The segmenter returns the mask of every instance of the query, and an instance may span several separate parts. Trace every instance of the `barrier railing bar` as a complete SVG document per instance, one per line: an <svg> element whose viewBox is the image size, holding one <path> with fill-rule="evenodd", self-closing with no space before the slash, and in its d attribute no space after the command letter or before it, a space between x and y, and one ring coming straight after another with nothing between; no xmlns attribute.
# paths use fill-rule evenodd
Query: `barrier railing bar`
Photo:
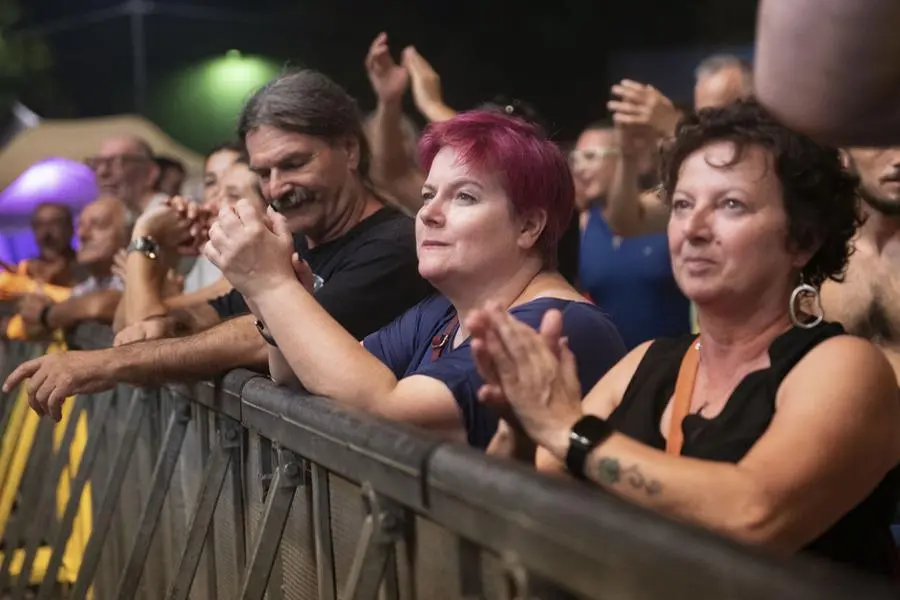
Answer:
<svg viewBox="0 0 900 600"><path fill-rule="evenodd" d="M394 550L396 542L400 540L406 515L401 507L391 500L375 492L369 483L364 483L362 492L368 513L364 521L358 540L355 555L345 587L343 597L347 600L376 600L387 571L392 568L395 572L387 578L393 582L386 591L393 594L387 600L396 600L398 592L396 582L396 562Z"/></svg>
<svg viewBox="0 0 900 600"><path fill-rule="evenodd" d="M240 425L227 417L220 417L222 425L219 431L218 438L205 471L197 501L191 517L185 546L178 562L177 572L166 596L167 600L187 600L198 568L204 545L207 540L223 485L230 465L239 462L236 455L240 450Z"/></svg>
<svg viewBox="0 0 900 600"><path fill-rule="evenodd" d="M121 600L132 600L135 596L157 526L159 522L164 502L169 489L191 417L191 408L188 402L179 398L176 402L176 406L170 415L151 481L150 492L143 510L126 566L121 575L115 597Z"/></svg>
<svg viewBox="0 0 900 600"><path fill-rule="evenodd" d="M422 435L412 427L342 410L329 399L311 396L297 397L296 393L274 386L259 379L252 379L244 387L243 423L245 427L258 431L265 437L290 449L312 463L316 463L346 479L357 482L367 481L386 496L399 500L419 512L428 510L422 483L425 465L433 451L444 443L440 439Z"/></svg>
<svg viewBox="0 0 900 600"><path fill-rule="evenodd" d="M279 449L279 464L267 495L265 509L249 560L240 595L241 600L262 600L266 593L268 582L280 545L281 540L296 489L301 479L301 468L294 454L288 450Z"/></svg>
<svg viewBox="0 0 900 600"><path fill-rule="evenodd" d="M90 476L99 453L104 434L112 411L111 407L115 397L115 390L94 396L86 396L87 401L97 402L98 406L88 427L89 434L76 475L70 486L70 496L50 547L51 554L41 588L46 590L44 597L48 599L55 583L62 563L65 550L80 505L82 494Z"/></svg>
<svg viewBox="0 0 900 600"><path fill-rule="evenodd" d="M5 579L4 575L8 576L11 569L11 563L22 541L26 541L30 529L29 524L34 523L35 509L44 491L55 495L55 482L49 486L46 485L45 476L48 462L52 460L52 439L53 423L47 419L41 419L33 439L24 474L19 483L18 489L19 495L15 505L15 509L9 520L5 534L4 564L0 569L0 579ZM0 582L0 590L5 589L8 580ZM17 580L17 584L22 582L21 573ZM45 528L48 522L44 522Z"/></svg>
<svg viewBox="0 0 900 600"><path fill-rule="evenodd" d="M563 584L568 591L596 598L598 591L631 599L669 597L676 593L698 598L730 597L738 590L747 598L842 599L866 596L867 600L894 598L894 592L887 586L868 578L850 575L831 563L800 558L776 559L704 530L662 520L650 512L578 484L536 477L525 467L496 460L471 460L477 456L473 449L448 445L436 451L429 466L429 519L499 555L514 549L518 560L534 574Z"/></svg>
<svg viewBox="0 0 900 600"><path fill-rule="evenodd" d="M94 524L70 598L74 600L84 600L91 585L99 563L106 538L109 532L122 489L122 485L126 477L137 442L139 429L147 412L148 405L151 400L146 391L139 388L133 392L127 415L126 424L118 445L114 463L107 481L100 507L97 512L98 518ZM55 576L48 573L43 582L38 595L38 600L49 600Z"/></svg>
<svg viewBox="0 0 900 600"><path fill-rule="evenodd" d="M238 413L241 428L250 428L284 448L265 501L264 515L241 578L241 598L262 599L270 581L276 588L275 565L296 490L304 474L297 463L310 461L310 495L302 501L311 504L319 600L335 600L337 581L327 590L327 573L335 568L331 520L328 483L329 473L361 483L372 503L366 523L372 525L359 542L342 598L371 598L396 594L405 600L415 587L386 568L396 568L401 547L398 531L415 522L412 511L466 541L472 551L468 566L460 556L463 595L484 595L481 558L488 553L501 556L509 585L507 596L567 597L558 585L588 598L628 598L632 600L661 597L716 598L779 598L829 600L862 597L871 600L892 597L885 586L861 578L836 575L834 566L801 560L775 560L709 533L668 523L656 516L591 489L539 477L527 469L493 461L469 449L446 444L406 428L334 407L329 400L293 394L261 379L239 375L241 384L188 400L221 413ZM235 525L246 526L243 508L241 450L236 450L221 468L234 476ZM69 533L60 539L59 531L52 547L54 556L64 550ZM216 507L222 483L211 501L209 521L217 521ZM204 547L200 544L191 579L196 578ZM98 434L92 423L85 460ZM95 557L85 554L85 562L99 560L102 538ZM55 581L60 562L47 571ZM111 490L111 480L101 502L105 507ZM102 508L96 512L101 526L106 514ZM317 477L327 486L315 490ZM395 515L383 521L371 515ZM409 539L416 557L414 533ZM215 460L209 459L204 478ZM331 557L331 566L318 559ZM200 493L194 513L200 510Z"/></svg>
<svg viewBox="0 0 900 600"><path fill-rule="evenodd" d="M311 471L312 513L313 535L314 539L318 590L318 600L337 600L336 573L331 523L330 500L330 485L328 472L318 464L312 463L310 467Z"/></svg>
<svg viewBox="0 0 900 600"><path fill-rule="evenodd" d="M42 537L47 533L47 524L55 519L55 503L56 497L54 488L61 478L69 463L71 446L77 432L78 425L84 407L85 399L79 396L75 399L58 449L54 456L48 471L42 475L45 479L45 488L38 501L33 521L30 528L26 533L24 557L13 596L18 597L21 593L17 590L26 588L30 579L34 562ZM9 565L5 564L0 569L0 589L4 589L6 582L3 576L7 574L6 567ZM4 563L8 563L12 553L7 552L4 557Z"/></svg>

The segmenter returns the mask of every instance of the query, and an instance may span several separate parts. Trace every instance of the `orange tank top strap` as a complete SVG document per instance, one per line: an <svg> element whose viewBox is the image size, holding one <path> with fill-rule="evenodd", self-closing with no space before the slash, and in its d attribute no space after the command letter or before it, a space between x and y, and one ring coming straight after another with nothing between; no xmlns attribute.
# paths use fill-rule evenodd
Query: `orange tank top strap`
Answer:
<svg viewBox="0 0 900 600"><path fill-rule="evenodd" d="M672 407L666 443L666 453L680 456L683 444L683 421L689 412L697 374L699 366L699 357L700 345L699 338L695 338L691 343L682 360L676 381L675 389L672 400Z"/></svg>

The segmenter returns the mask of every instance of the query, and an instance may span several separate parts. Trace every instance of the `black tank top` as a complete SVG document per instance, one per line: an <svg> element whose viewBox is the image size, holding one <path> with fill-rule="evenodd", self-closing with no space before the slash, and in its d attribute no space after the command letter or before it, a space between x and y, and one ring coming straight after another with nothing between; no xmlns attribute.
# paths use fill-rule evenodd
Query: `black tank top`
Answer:
<svg viewBox="0 0 900 600"><path fill-rule="evenodd" d="M710 420L696 414L687 415L683 422L684 442L681 455L700 459L738 463L767 429L775 413L776 393L784 377L814 346L831 337L845 333L840 324L824 323L812 329L793 328L777 338L769 348L770 367L749 373L736 387L720 414ZM893 574L896 566L896 551L890 531L890 525L898 498L898 470L894 469L873 492L821 536L806 547L805 551L878 574ZM651 344L631 380L621 403L607 420L619 432L661 450L665 450L665 441L660 431L662 415L673 394L680 363L695 336L685 336L675 339L660 339Z"/></svg>

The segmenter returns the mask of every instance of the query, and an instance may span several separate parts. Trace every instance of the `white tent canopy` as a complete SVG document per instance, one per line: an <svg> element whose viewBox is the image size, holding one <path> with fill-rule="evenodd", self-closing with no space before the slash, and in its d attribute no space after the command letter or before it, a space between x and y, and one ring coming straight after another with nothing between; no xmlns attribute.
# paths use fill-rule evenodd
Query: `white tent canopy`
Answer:
<svg viewBox="0 0 900 600"><path fill-rule="evenodd" d="M202 179L203 157L175 141L149 120L139 116L121 115L99 118L64 120L40 120L37 125L23 130L10 141L0 152L0 189L4 189L31 165L46 158L59 157L80 161L96 153L102 140L119 135L135 135L147 141L155 153L180 160L186 168L189 181L195 184Z"/></svg>

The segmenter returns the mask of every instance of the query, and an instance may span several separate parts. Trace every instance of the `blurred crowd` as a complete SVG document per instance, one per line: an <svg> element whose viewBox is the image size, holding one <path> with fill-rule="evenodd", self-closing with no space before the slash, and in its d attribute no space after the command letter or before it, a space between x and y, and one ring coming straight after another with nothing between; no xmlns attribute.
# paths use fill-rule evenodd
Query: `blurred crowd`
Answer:
<svg viewBox="0 0 900 600"><path fill-rule="evenodd" d="M242 366L267 374L279 385L303 389L343 405L412 425L554 475L574 477L662 514L783 555L808 553L881 576L894 576L898 562L891 527L898 498L896 465L900 459L900 286L894 266L900 259L900 148L829 147L784 126L754 99L752 66L731 55L711 56L696 67L693 106L679 106L648 82L621 80L601 99L610 118L586 125L576 140L550 140L544 117L524 99L494 98L475 108L447 106L438 70L412 46L396 52L383 32L374 39L363 62L377 100L376 109L362 116L354 99L325 74L306 70L283 74L256 92L236 117L236 138L206 154L202 200L181 196L186 171L177 161L157 156L144 140L125 135L105 140L88 160L101 194L76 216L65 204L41 204L31 218L39 254L0 273L0 294L16 308L1 328L10 339L45 339L89 320L110 325L116 334L113 348L50 354L19 366L6 382L7 390L24 381L33 410L58 420L67 397L114 387L205 379ZM426 126L422 131L402 109L409 93Z"/></svg>

